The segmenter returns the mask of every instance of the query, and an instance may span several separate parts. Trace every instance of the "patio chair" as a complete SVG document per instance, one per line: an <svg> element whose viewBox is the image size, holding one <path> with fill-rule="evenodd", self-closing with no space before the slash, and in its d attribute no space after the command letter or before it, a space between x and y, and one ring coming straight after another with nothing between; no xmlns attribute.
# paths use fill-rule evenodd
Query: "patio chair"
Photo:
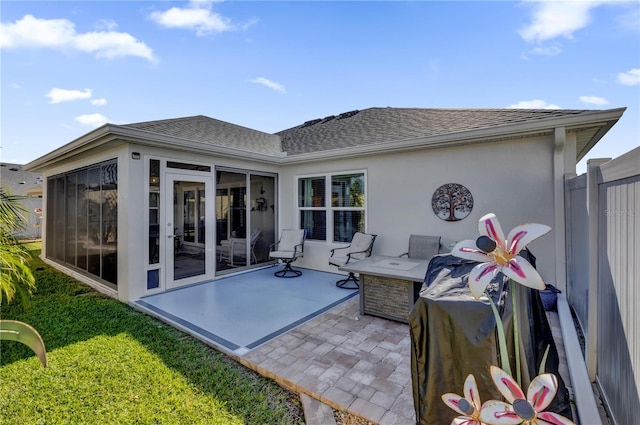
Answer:
<svg viewBox="0 0 640 425"><path fill-rule="evenodd" d="M233 237L227 240L222 240L220 246L220 251L219 262L228 261L233 267L235 257L246 259L246 238L233 238ZM257 258L255 254L255 246L262 231L258 228L254 228L251 233L250 238L250 253L252 262L257 264Z"/></svg>
<svg viewBox="0 0 640 425"><path fill-rule="evenodd" d="M429 260L434 256L438 254L439 250L441 237L437 236L416 235L412 234L409 239L409 243L408 252L403 253L399 257L407 256L409 258Z"/></svg>
<svg viewBox="0 0 640 425"><path fill-rule="evenodd" d="M284 229L278 241L270 246L269 258L278 260L278 262L285 263L284 268L274 273L275 276L285 278L299 277L302 273L300 270L294 270L290 264L298 258L303 256L303 249L306 232L304 229Z"/></svg>
<svg viewBox="0 0 640 425"><path fill-rule="evenodd" d="M373 245L377 235L364 233L360 232L356 232L353 236L349 246L331 249L331 255L329 259L329 264L335 266L340 267L363 259L370 256L372 251ZM347 289L359 289L359 283L358 279L353 272L349 272L348 278L336 281L336 286Z"/></svg>

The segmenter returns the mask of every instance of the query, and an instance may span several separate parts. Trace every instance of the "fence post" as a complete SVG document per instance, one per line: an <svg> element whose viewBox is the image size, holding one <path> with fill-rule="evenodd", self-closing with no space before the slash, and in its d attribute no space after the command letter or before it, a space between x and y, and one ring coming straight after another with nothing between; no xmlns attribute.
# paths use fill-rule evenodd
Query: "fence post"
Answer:
<svg viewBox="0 0 640 425"><path fill-rule="evenodd" d="M610 159L599 158L601 159L592 159L587 162L587 200L588 222L588 296L587 319L587 329L585 353L585 360L590 381L595 383L597 368L598 317L598 278L599 274L598 265L599 221L598 211L599 209L599 167Z"/></svg>

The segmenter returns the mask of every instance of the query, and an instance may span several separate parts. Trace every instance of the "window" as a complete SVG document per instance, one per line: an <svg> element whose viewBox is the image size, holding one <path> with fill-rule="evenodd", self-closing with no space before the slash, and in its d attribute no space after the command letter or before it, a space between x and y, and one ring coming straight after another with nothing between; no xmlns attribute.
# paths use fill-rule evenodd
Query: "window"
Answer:
<svg viewBox="0 0 640 425"><path fill-rule="evenodd" d="M156 159L150 159L149 164L149 264L159 264L160 239L160 230L159 226L160 220L160 161Z"/></svg>
<svg viewBox="0 0 640 425"><path fill-rule="evenodd" d="M115 286L117 281L117 162L113 160L87 168L48 178L47 200L47 257L99 277Z"/></svg>
<svg viewBox="0 0 640 425"><path fill-rule="evenodd" d="M349 173L332 175L298 178L298 206L300 221L300 228L307 230L307 240L319 240L326 241L330 234L332 242L350 242L354 233L365 231L365 178L364 173ZM330 196L325 195L330 192Z"/></svg>

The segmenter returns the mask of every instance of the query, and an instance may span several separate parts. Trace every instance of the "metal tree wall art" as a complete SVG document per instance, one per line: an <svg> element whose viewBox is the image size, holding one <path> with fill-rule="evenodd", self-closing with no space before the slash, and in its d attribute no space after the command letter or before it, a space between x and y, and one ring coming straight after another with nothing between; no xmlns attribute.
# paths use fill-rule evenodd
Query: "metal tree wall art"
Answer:
<svg viewBox="0 0 640 425"><path fill-rule="evenodd" d="M440 218L446 221L456 221L461 220L468 216L472 210L473 206L473 197L470 192L465 186L455 183L449 183L441 186L435 191L432 197L432 207L435 214Z"/></svg>

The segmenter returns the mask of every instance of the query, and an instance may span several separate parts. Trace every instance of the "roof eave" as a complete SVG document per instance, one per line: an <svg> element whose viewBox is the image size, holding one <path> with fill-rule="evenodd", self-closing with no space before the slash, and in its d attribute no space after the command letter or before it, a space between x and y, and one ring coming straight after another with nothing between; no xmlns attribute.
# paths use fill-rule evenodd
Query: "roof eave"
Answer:
<svg viewBox="0 0 640 425"><path fill-rule="evenodd" d="M164 148L169 148L187 152L221 156L222 157L251 159L259 162L272 163L276 163L281 155L280 151L273 154L269 154L244 150L230 147L218 146L208 143L195 141L177 137L124 126L114 126L114 131L117 132L118 136L127 142L141 145Z"/></svg>
<svg viewBox="0 0 640 425"><path fill-rule="evenodd" d="M429 148L438 148L492 141L502 141L551 134L555 128L565 128L565 131L575 131L579 129L599 127L599 129L583 149L577 153L576 162L580 160L609 130L621 117L626 108L619 108L603 111L586 111L577 115L557 117L536 121L509 124L431 136L426 136L401 140L395 140L378 143L371 145L364 145L293 155L282 158L281 163L311 162L320 160L379 154Z"/></svg>
<svg viewBox="0 0 640 425"><path fill-rule="evenodd" d="M114 142L130 143L148 146L174 149L182 151L236 158L240 157L266 163L277 163L282 154L278 153L272 155L226 147L217 146L205 143L123 126L111 124L106 124L95 130L23 166L25 170L38 172L47 166L76 155L87 150Z"/></svg>
<svg viewBox="0 0 640 425"><path fill-rule="evenodd" d="M170 148L191 152L234 158L243 158L270 164L280 164L315 161L364 155L370 155L419 149L452 146L482 142L513 139L543 134L558 128L564 127L566 131L577 131L581 128L600 127L582 149L578 149L576 162L583 158L622 116L626 108L617 108L608 110L585 111L578 114L502 125L425 137L389 141L373 144L287 156L286 153L278 152L267 154L214 145L114 124L106 124L55 150L25 165L23 170L39 172L47 166L71 157L93 148L115 142L124 142L157 147Z"/></svg>
<svg viewBox="0 0 640 425"><path fill-rule="evenodd" d="M89 149L97 144L104 144L110 140L102 140L110 134L112 125L106 124L76 139L71 142L28 163L23 166L24 170L35 172L40 172L47 166L68 157Z"/></svg>

